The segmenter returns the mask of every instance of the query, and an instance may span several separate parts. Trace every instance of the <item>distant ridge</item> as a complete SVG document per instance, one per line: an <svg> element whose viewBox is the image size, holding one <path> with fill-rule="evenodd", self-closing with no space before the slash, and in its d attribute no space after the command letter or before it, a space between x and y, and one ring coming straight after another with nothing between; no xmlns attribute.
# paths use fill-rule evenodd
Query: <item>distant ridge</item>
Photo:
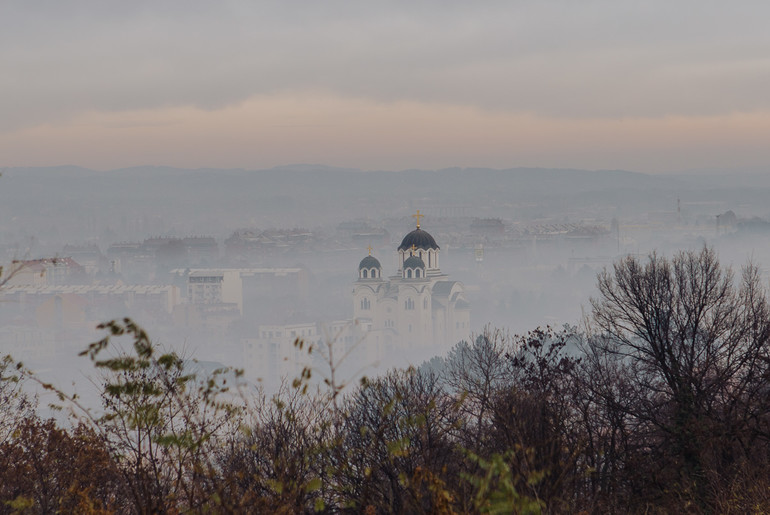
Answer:
<svg viewBox="0 0 770 515"><path fill-rule="evenodd" d="M766 175L724 176L705 180L699 176L653 175L622 170L596 170L525 168L450 168L432 170L371 171L310 164L294 164L265 169L186 169L162 166L143 166L104 171L96 171L74 166L7 168L0 179L0 230L15 241L27 234L42 234L41 239L87 233L89 238L100 238L102 234L133 232L141 238L148 234L161 235L209 234L224 239L237 227L312 227L330 224L331 228L346 220L406 218L417 209L434 216L499 217L515 221L534 219L572 220L577 217L607 222L613 217L643 220L651 213L674 212L680 204L709 218L735 206L759 216L767 216L770 182Z"/></svg>
<svg viewBox="0 0 770 515"><path fill-rule="evenodd" d="M135 199L153 199L163 190L191 196L204 187L210 198L233 196L238 197L248 193L260 196L292 196L296 197L324 195L331 199L345 196L390 195L413 197L435 196L453 199L481 196L492 198L521 198L535 194L549 196L569 196L581 193L628 189L675 188L696 180L692 178L647 174L622 170L600 170L521 168L498 169L486 168L448 168L437 170L372 171L312 164L289 164L266 169L215 169L209 168L187 169L164 166L139 166L106 171L97 171L75 166L6 169L6 185L12 180L19 188L28 180L34 181L37 194L44 188L39 182L42 177L55 194L65 191L100 193L113 197L112 190ZM66 179L65 183L57 184L59 179Z"/></svg>
<svg viewBox="0 0 770 515"><path fill-rule="evenodd" d="M455 201L464 200L525 199L533 195L547 197L572 197L589 193L597 197L608 192L653 190L657 191L696 190L707 188L745 188L770 187L770 176L757 173L712 175L704 176L689 174L654 175L624 170L555 169L524 167L503 169L454 167L435 170L413 169L397 171L373 171L313 164L289 164L266 169L220 169L206 168L188 169L165 166L140 166L104 171L96 171L72 165L49 167L5 168L0 192L13 186L17 195L28 193L50 198L65 193L75 198L82 195L97 203L99 194L114 200L125 198L150 202L159 197L168 197L170 191L180 195L194 196L204 188L209 199L281 197L286 198L310 198L322 195L329 200L350 197L356 198L389 195L404 198L437 197Z"/></svg>

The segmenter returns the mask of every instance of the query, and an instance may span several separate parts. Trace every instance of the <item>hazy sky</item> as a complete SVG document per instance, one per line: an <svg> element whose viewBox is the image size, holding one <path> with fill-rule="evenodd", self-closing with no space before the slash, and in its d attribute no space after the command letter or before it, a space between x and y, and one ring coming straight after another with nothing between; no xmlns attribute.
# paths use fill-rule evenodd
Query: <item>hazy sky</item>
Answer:
<svg viewBox="0 0 770 515"><path fill-rule="evenodd" d="M493 1L380 2L288 1L70 1L2 0L0 6L0 166L80 165L100 169L149 164L188 167L262 168L291 163L314 163L371 169L439 168L447 166L620 168L649 172L702 168L770 167L770 1Z"/></svg>

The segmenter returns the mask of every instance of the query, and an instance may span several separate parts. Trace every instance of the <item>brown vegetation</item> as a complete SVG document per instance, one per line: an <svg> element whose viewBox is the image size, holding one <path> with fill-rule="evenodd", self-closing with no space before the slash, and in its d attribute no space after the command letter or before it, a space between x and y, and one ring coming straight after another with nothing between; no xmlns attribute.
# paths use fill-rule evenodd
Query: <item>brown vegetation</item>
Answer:
<svg viewBox="0 0 770 515"><path fill-rule="evenodd" d="M770 480L765 467L770 449L769 347L770 311L756 266L746 266L738 279L720 265L710 249L663 258L653 254L648 259L626 258L599 276L599 290L586 331L539 329L518 338L491 330L416 369L394 371L365 382L345 396L333 378L324 389L314 389L310 371L272 398L228 387L238 380L235 370L220 370L208 379L189 374L184 362L173 354L160 354L144 332L130 320L103 325L109 335L87 349L96 366L104 371L104 416L86 417L71 430L37 418L33 410L1 409L0 427L14 427L0 442L0 512L231 513L304 513L309 512L392 513L760 513L770 511ZM14 382L4 381L1 393L16 406L30 406ZM112 349L112 339L129 337L134 351L102 357ZM4 362L3 377L13 378L11 362Z"/></svg>

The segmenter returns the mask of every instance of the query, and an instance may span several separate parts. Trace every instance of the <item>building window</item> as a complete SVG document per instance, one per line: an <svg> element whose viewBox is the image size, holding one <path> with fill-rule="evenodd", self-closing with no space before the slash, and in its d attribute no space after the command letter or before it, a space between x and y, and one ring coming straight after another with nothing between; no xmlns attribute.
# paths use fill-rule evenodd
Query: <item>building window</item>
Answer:
<svg viewBox="0 0 770 515"><path fill-rule="evenodd" d="M368 272L365 268L363 271L362 269L362 278L367 278Z"/></svg>
<svg viewBox="0 0 770 515"><path fill-rule="evenodd" d="M409 269L407 271L407 278L412 278L412 271L413 270Z"/></svg>
<svg viewBox="0 0 770 515"><path fill-rule="evenodd" d="M363 298L361 301L360 305L362 310L369 310L370 308L370 300L367 298Z"/></svg>
<svg viewBox="0 0 770 515"><path fill-rule="evenodd" d="M418 269L416 270L415 271L415 276L416 278L420 278L420 270Z"/></svg>
<svg viewBox="0 0 770 515"><path fill-rule="evenodd" d="M405 310L414 310L414 302L412 298L408 298L405 300L404 307L405 305Z"/></svg>

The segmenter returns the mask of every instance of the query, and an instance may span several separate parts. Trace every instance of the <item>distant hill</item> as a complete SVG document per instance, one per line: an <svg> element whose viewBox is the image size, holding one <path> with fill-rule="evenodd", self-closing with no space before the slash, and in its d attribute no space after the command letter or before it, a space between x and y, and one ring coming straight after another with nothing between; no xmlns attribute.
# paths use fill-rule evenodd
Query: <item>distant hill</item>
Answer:
<svg viewBox="0 0 770 515"><path fill-rule="evenodd" d="M500 216L513 219L541 216L631 217L643 212L675 209L676 202L740 204L756 211L766 209L770 183L762 174L740 176L710 175L707 181L697 174L653 175L619 170L450 168L438 170L370 171L301 164L262 170L224 169L180 169L168 167L144 166L108 171L95 171L73 166L42 168L7 168L0 180L0 231L14 231L20 228L34 234L43 229L67 234L80 231L85 226L92 233L108 228L136 227L139 219L144 231L219 235L236 227L251 226L273 227L335 223L344 220L408 215L413 208L448 205L471 206L467 213L477 216Z"/></svg>
<svg viewBox="0 0 770 515"><path fill-rule="evenodd" d="M474 191L503 191L509 194L554 193L574 193L580 191L603 190L623 188L644 188L669 186L682 179L617 170L594 171L566 169L515 168L511 169L453 168L437 170L373 171L369 172L318 165L287 165L264 170L220 169L182 169L167 167L142 166L101 172L70 166L43 168L9 168L5 173L20 185L43 182L52 187L63 183L69 190L86 184L90 187L116 185L129 188L141 196L148 193L143 186L155 185L172 187L186 191L204 185L230 193L234 182L247 186L254 186L265 192L280 194L317 193L324 192L343 195L371 191L372 187L383 188L389 192L402 194L419 191L433 191L451 195L459 186L466 193ZM137 184L137 180L146 181L143 185Z"/></svg>

